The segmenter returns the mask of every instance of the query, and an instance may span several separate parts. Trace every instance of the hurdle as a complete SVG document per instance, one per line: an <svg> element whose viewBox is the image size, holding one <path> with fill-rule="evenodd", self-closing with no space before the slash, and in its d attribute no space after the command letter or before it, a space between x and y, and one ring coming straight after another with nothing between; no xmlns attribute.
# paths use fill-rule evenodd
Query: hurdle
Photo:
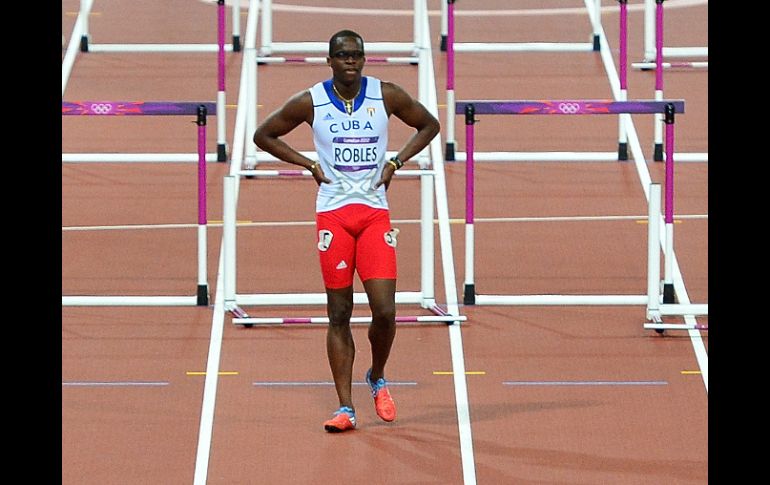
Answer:
<svg viewBox="0 0 770 485"><path fill-rule="evenodd" d="M328 42L322 43L317 42L280 44L276 47L272 44L270 24L272 20L265 21L266 12L270 12L272 3L268 0L262 3L262 43L271 47L244 51L244 62L248 67L246 73L246 81L249 88L249 94L246 132L253 133L257 124L257 100L258 70L253 65L277 64L284 65L326 65L326 56L280 56L266 55L262 52L271 53L278 49L293 52L303 52L303 49L314 52L321 48L323 53L328 53ZM395 53L409 45L410 56L366 56L366 62L381 65L415 65L419 68L421 61L420 54L421 50L414 50L422 45L399 42L366 42L366 52ZM247 142L245 146L244 170L239 174L250 178L275 176L312 175L306 171L281 170L276 172L256 169L260 162L267 161L274 162L278 161L273 155L258 150L254 144ZM419 22L427 24L427 12L417 9L418 3L424 0L416 0L415 21L414 31L416 36L422 35ZM318 156L313 152L306 151L301 153L310 158ZM423 79L425 75L418 71L419 79ZM389 152L388 156L395 155L395 152ZM426 20L418 22L421 16ZM429 57L422 61L423 66Z"/></svg>
<svg viewBox="0 0 770 485"><path fill-rule="evenodd" d="M645 47L654 40L654 47L653 54L648 57L649 51L645 48L645 58L654 60L641 63L632 63L632 67L639 68L648 68L651 64L655 71L655 99L663 99L663 73L665 65L681 67L708 67L708 62L693 62L663 63L664 57L686 52L690 54L701 55L707 55L707 48L703 51L698 49L684 48L678 51L671 51L663 47L663 19L664 15L663 0L654 0L656 4L654 16L651 22L648 18L652 13L652 6L653 0L645 0ZM653 161L664 161L662 134L662 114L656 114L654 118L654 138ZM677 153L677 160L684 161L708 161L708 152L704 153ZM627 15L625 10L621 10L621 18ZM654 31L650 28L650 24L655 26ZM623 65L627 62L625 58L622 61ZM625 32L621 32L621 36L625 36ZM626 0L621 0L622 5Z"/></svg>
<svg viewBox="0 0 770 485"><path fill-rule="evenodd" d="M446 91L447 119L445 125L446 136L445 157L447 161L463 161L463 154L455 154L455 91L454 87L455 69L455 52L597 52L601 50L600 34L601 30L600 0L583 0L589 16L592 28L591 42L547 42L505 43L455 42L455 0L446 0L448 8L442 9L442 27L446 23L446 64L447 68ZM477 154L479 161L573 161L580 160L607 161L618 160L618 155L614 153L526 152L489 152ZM442 46L445 38L442 34ZM443 18L446 14L446 22Z"/></svg>
<svg viewBox="0 0 770 485"><path fill-rule="evenodd" d="M72 49L67 50L63 64L62 75L62 97L78 50L74 39L79 39L79 52L159 53L178 52L217 52L218 86L216 111L217 115L217 154L207 155L207 161L225 161L227 157L225 108L226 110L224 56L226 51L230 52L239 50L234 48L236 42L235 31L233 35L233 44L224 44L226 26L224 4L224 0L217 0L217 44L165 44L161 43L117 44L92 44L88 18L95 0L81 0L80 7L70 43ZM81 161L85 162L97 160L119 162L169 161L180 162L197 162L196 158L181 154L67 154L62 161L71 162ZM233 4L233 19L238 19L239 15L238 1Z"/></svg>
<svg viewBox="0 0 770 485"><path fill-rule="evenodd" d="M675 295L673 279L674 269L673 234L674 170L674 113L684 113L684 100L646 100L624 101L596 100L558 100L542 101L520 100L505 101L495 100L469 100L457 102L456 114L464 114L466 129L466 167L465 274L463 303L467 305L647 305L648 318L660 319L663 315L688 315L707 314L707 305L674 304ZM658 237L656 221L660 214L659 208L655 217L649 216L648 281L647 294L624 295L483 295L476 292L474 270L474 130L477 114L494 115L606 115L621 114L649 114L664 113L666 126L666 153L665 238ZM658 246L662 246L666 257L662 296L658 294L659 254ZM652 193L648 199L648 204L653 204L655 197ZM653 249L657 255L657 260L652 254ZM665 305L658 304L661 299Z"/></svg>
<svg viewBox="0 0 770 485"><path fill-rule="evenodd" d="M644 43L643 62L633 63L631 67L642 69L659 69L656 61L666 58L686 58L693 57L708 58L708 47L663 47L661 42L660 50L657 43L663 39L656 35L659 30L662 34L662 17L658 17L655 9L662 8L663 0L644 0ZM663 68L708 68L708 61L682 61L673 63L663 63Z"/></svg>
<svg viewBox="0 0 770 485"><path fill-rule="evenodd" d="M197 262L198 270L196 296L62 296L62 306L207 306L209 301L209 293L207 271L207 218L206 195L206 123L208 111L215 110L215 104L207 102L200 103L190 102L126 102L82 101L78 102L62 102L62 116L130 116L153 115L157 116L196 115L198 156L198 193Z"/></svg>
<svg viewBox="0 0 770 485"><path fill-rule="evenodd" d="M250 135L256 127L256 83L257 59L256 36L257 15L256 0L251 0L247 22L238 106L236 116L230 174L224 177L223 224L223 282L225 309L233 315L232 323L245 326L279 324L312 324L329 322L325 317L307 317L295 318L275 317L259 318L251 317L240 306L326 305L326 293L301 293L281 294L271 293L249 294L237 291L236 284L236 210L240 180L244 177L307 177L311 174L306 170L284 170L242 169L242 161L249 155ZM437 136L418 158L419 170L400 170L396 176L420 176L421 204L420 230L421 248L420 291L397 291L396 304L417 304L430 311L433 315L398 316L397 323L458 323L467 319L459 314L456 293L446 190L440 141ZM428 30L425 0L417 0L420 9L414 13L426 24L420 26L419 50L416 54L418 69L418 98L435 116L438 111L435 87L428 80L435 79L432 69L430 46L426 38ZM434 292L434 245L433 198L435 194L446 298L446 308L436 303ZM368 303L367 294L355 292L354 304ZM366 323L371 321L369 317L355 317L352 323ZM317 158L315 151L302 153ZM321 43L327 51L328 43Z"/></svg>
<svg viewBox="0 0 770 485"><path fill-rule="evenodd" d="M295 42L276 42L273 38L273 0L261 0L261 23L260 27L261 37L258 53L260 59L280 53L294 54L301 53L328 53L328 41L318 42L311 41ZM427 9L419 6L426 0L414 0L413 35L413 42L388 42L378 41L366 42L367 53L409 53L413 55L418 52L422 32L427 24Z"/></svg>

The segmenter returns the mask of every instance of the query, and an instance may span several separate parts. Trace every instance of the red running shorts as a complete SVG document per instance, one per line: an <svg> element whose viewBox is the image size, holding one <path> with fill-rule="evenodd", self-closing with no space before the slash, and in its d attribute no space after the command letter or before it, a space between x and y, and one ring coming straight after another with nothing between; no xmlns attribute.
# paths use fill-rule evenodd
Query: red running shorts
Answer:
<svg viewBox="0 0 770 485"><path fill-rule="evenodd" d="M316 218L320 263L325 286L332 289L345 288L353 285L354 272L358 272L359 278L363 281L374 278L383 279L397 279L396 250L398 229L392 229L388 210L374 208L361 204L349 204L338 209L317 213Z"/></svg>

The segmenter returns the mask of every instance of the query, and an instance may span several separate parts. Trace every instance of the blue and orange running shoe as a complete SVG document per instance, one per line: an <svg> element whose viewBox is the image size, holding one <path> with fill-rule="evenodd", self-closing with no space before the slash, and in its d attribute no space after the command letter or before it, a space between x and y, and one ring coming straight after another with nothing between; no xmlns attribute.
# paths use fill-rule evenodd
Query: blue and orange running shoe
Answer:
<svg viewBox="0 0 770 485"><path fill-rule="evenodd" d="M356 425L356 419L354 410L347 406L343 406L334 412L334 417L324 422L324 427L327 432L341 432L355 429Z"/></svg>
<svg viewBox="0 0 770 485"><path fill-rule="evenodd" d="M374 400L375 408L377 415L383 420L389 422L395 420L396 414L395 404L390 394L387 386L387 382L384 377L380 378L375 382L372 382L371 377L371 367L367 372L365 378L366 382L369 386Z"/></svg>

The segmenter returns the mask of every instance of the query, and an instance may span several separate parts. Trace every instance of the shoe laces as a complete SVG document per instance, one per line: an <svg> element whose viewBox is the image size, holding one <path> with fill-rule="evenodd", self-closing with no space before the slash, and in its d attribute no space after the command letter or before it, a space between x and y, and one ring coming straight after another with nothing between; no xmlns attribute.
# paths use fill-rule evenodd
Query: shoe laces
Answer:
<svg viewBox="0 0 770 485"><path fill-rule="evenodd" d="M387 381L382 377L375 382L371 381L370 375L367 375L367 380L372 392L372 396L375 397L378 392L383 388L387 387Z"/></svg>
<svg viewBox="0 0 770 485"><path fill-rule="evenodd" d="M351 418L355 418L355 413L353 409L347 406L343 406L333 413L336 416L343 413L348 414Z"/></svg>

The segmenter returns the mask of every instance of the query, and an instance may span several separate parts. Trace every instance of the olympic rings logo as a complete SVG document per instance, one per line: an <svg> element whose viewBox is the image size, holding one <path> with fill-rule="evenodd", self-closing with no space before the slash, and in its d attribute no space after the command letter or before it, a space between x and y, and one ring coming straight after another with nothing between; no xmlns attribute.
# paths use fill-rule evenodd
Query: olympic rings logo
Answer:
<svg viewBox="0 0 770 485"><path fill-rule="evenodd" d="M558 108L562 113L567 114L576 114L580 109L580 103L569 102L565 103L559 103Z"/></svg>
<svg viewBox="0 0 770 485"><path fill-rule="evenodd" d="M112 103L94 103L90 105L90 111L98 115L103 115L108 114L112 111L113 107Z"/></svg>

